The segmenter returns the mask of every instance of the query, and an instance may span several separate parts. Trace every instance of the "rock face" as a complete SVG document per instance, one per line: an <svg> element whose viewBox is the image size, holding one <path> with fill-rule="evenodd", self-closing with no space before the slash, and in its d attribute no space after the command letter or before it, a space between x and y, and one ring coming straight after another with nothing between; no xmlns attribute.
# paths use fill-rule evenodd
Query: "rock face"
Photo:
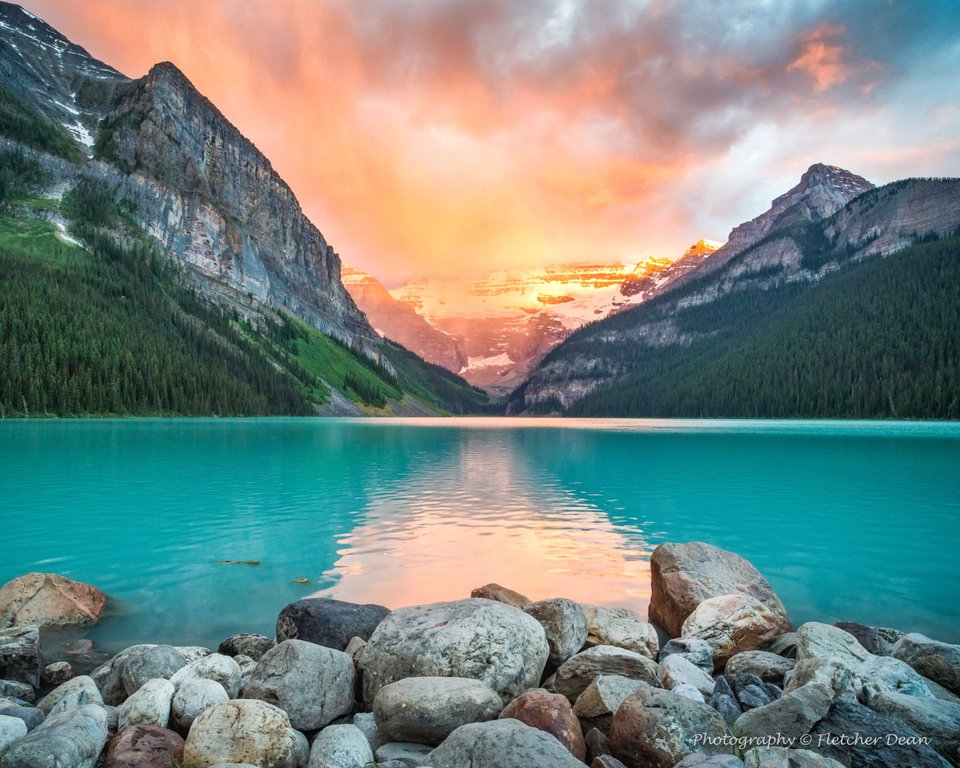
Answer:
<svg viewBox="0 0 960 768"><path fill-rule="evenodd" d="M726 723L709 705L699 703L665 690L653 688L643 688L627 698L614 716L610 732L610 738L613 754L629 768L671 768L686 756L696 752L711 754L731 753L729 746L714 746L709 743L698 743L697 738L720 738L728 734Z"/></svg>
<svg viewBox="0 0 960 768"><path fill-rule="evenodd" d="M442 677L415 677L401 680L387 685L380 689L373 702L373 711L377 726L385 739L389 741L420 743L438 745L457 728L467 723L494 720L503 706L500 695L484 683L474 679Z"/></svg>
<svg viewBox="0 0 960 768"><path fill-rule="evenodd" d="M491 583L486 585L472 590L471 597L476 598L488 599L522 609L532 602L526 596L495 583Z"/></svg>
<svg viewBox="0 0 960 768"><path fill-rule="evenodd" d="M523 693L508 705L500 714L500 719L513 719L548 733L555 737L571 754L579 760L584 761L586 757L586 746L581 726L569 702L564 696L538 690Z"/></svg>
<svg viewBox="0 0 960 768"><path fill-rule="evenodd" d="M682 635L682 624L699 604L710 598L737 593L755 598L770 611L780 632L789 631L789 626L786 611L768 583L755 567L737 554L700 542L691 542L686 544L668 543L658 546L651 555L651 599L649 613L651 621L660 625L672 636Z"/></svg>
<svg viewBox="0 0 960 768"><path fill-rule="evenodd" d="M107 714L103 707L93 704L88 705L50 717L11 746L0 760L0 768L94 768L108 737Z"/></svg>
<svg viewBox="0 0 960 768"><path fill-rule="evenodd" d="M714 665L719 668L724 667L728 659L741 652L755 649L781 632L781 620L758 599L742 594L733 594L709 598L700 603L684 621L681 631L684 636L702 639L709 643L713 650Z"/></svg>
<svg viewBox="0 0 960 768"><path fill-rule="evenodd" d="M588 605L581 605L587 621L588 633L586 643L588 647L599 645L608 645L628 649L656 659L659 651L659 639L655 628L647 622L636 612L623 608Z"/></svg>
<svg viewBox="0 0 960 768"><path fill-rule="evenodd" d="M183 756L185 741L178 734L160 727L144 725L136 725L120 730L107 744L101 768L176 768Z"/></svg>
<svg viewBox="0 0 960 768"><path fill-rule="evenodd" d="M556 691L566 696L571 702L575 702L579 696L598 675L616 675L641 681L653 686L658 685L657 666L650 658L628 650L609 646L595 646L576 655L563 664L557 671L555 682Z"/></svg>
<svg viewBox="0 0 960 768"><path fill-rule="evenodd" d="M244 691L244 698L261 700L281 707L287 714L293 727L302 730L317 730L350 711L354 702L355 669L351 658L342 652L300 640L285 640L263 655Z"/></svg>
<svg viewBox="0 0 960 768"><path fill-rule="evenodd" d="M290 639L299 639L343 651L354 636L367 640L379 624L390 612L386 607L371 604L363 605L324 598L307 598L287 605L280 613L276 627L276 638L278 643Z"/></svg>
<svg viewBox="0 0 960 768"><path fill-rule="evenodd" d="M918 633L906 635L896 642L892 650L892 655L908 664L920 674L956 693L960 694L960 645L953 645L936 641Z"/></svg>
<svg viewBox="0 0 960 768"><path fill-rule="evenodd" d="M29 684L34 687L39 687L43 666L43 662L40 645L39 628L35 626L20 626L15 628L0 629L0 678Z"/></svg>
<svg viewBox="0 0 960 768"><path fill-rule="evenodd" d="M27 625L52 626L96 624L108 597L97 588L54 574L33 572L12 580L0 588L0 627Z"/></svg>
<svg viewBox="0 0 960 768"><path fill-rule="evenodd" d="M549 652L544 630L536 620L522 612L498 602L480 598L398 609L386 617L371 636L360 662L363 673L363 693L365 702L371 704L378 691L388 684L407 677L430 676L466 677L482 681L499 694L506 704L520 692L539 683Z"/></svg>
<svg viewBox="0 0 960 768"><path fill-rule="evenodd" d="M427 758L424 764L432 768L514 768L520 766L524 768L583 768L583 763L575 758L551 735L512 719L504 719L490 722L465 725L457 729L436 749Z"/></svg>
<svg viewBox="0 0 960 768"><path fill-rule="evenodd" d="M555 664L561 664L579 651L587 640L587 622L584 612L578 603L564 598L556 598L528 604L523 610L538 621L545 630L549 648L549 661Z"/></svg>
<svg viewBox="0 0 960 768"><path fill-rule="evenodd" d="M312 744L310 755L309 768L361 768L374 761L374 754L362 731L353 724L330 725L319 733Z"/></svg>
<svg viewBox="0 0 960 768"><path fill-rule="evenodd" d="M186 740L183 761L185 765L205 768L221 763L247 763L258 768L304 768L309 756L306 739L292 728L284 711L263 701L247 700L236 700L219 704L205 711L194 721Z"/></svg>

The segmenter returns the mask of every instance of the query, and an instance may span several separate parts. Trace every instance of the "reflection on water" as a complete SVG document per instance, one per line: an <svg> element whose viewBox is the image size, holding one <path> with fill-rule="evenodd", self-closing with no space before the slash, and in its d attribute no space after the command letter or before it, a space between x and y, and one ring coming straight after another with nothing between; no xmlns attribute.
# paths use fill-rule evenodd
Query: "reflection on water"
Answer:
<svg viewBox="0 0 960 768"><path fill-rule="evenodd" d="M553 477L536 476L529 460L516 443L488 431L469 432L453 451L415 469L399 483L372 492L360 525L338 540L340 557L326 576L337 583L317 594L352 601L374 599L390 607L469 596L471 589L491 581L513 586L536 599L559 595L586 602L602 599L605 603L645 610L649 598L648 563L651 548L634 525L613 526L601 509L564 489Z"/></svg>
<svg viewBox="0 0 960 768"><path fill-rule="evenodd" d="M960 568L955 554L960 535L960 425L896 423L504 420L497 419L373 420L256 419L0 422L0 583L32 570L54 571L96 585L111 595L112 614L88 634L109 648L145 641L214 645L236 631L272 633L276 615L286 603L314 593L395 606L467 596L472 588L494 580L536 599L557 596L645 610L649 595L648 557L662 541L704 540L741 553L768 577L795 621L848 619L918 631L948 640L960 641ZM260 566L222 565L221 560L258 561Z"/></svg>

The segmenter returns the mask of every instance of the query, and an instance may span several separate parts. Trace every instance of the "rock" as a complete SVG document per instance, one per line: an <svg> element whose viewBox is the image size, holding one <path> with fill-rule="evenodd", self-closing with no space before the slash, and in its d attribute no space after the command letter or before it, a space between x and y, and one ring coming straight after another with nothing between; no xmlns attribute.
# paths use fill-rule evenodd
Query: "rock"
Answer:
<svg viewBox="0 0 960 768"><path fill-rule="evenodd" d="M63 702L70 702L64 709L78 707L88 703L99 704L104 704L101 694L93 680L87 676L78 676L61 685L42 698L37 704L37 708L41 710L45 715L49 715L53 709Z"/></svg>
<svg viewBox="0 0 960 768"><path fill-rule="evenodd" d="M771 747L756 747L747 751L744 756L744 762L747 768L844 768L844 764L809 750L787 748L775 746Z"/></svg>
<svg viewBox="0 0 960 768"><path fill-rule="evenodd" d="M532 602L526 596L495 583L491 583L481 587L473 589L471 593L471 598L478 598L491 600L522 609Z"/></svg>
<svg viewBox="0 0 960 768"><path fill-rule="evenodd" d="M720 714L728 726L732 727L743 711L732 688L725 677L721 676L716 678L714 692L707 703Z"/></svg>
<svg viewBox="0 0 960 768"><path fill-rule="evenodd" d="M552 735L512 719L502 719L489 722L464 725L457 729L425 759L424 765L437 768L583 768L583 763L575 758Z"/></svg>
<svg viewBox="0 0 960 768"><path fill-rule="evenodd" d="M205 647L199 646L174 646L181 654L184 658L187 664L189 665L201 659L211 655L211 651Z"/></svg>
<svg viewBox="0 0 960 768"><path fill-rule="evenodd" d="M655 628L634 611L624 608L600 606L582 604L581 607L586 618L588 634L585 646L608 645L623 648L657 659L659 648L659 639Z"/></svg>
<svg viewBox="0 0 960 768"><path fill-rule="evenodd" d="M390 612L386 607L372 604L362 605L325 598L306 598L285 606L279 614L276 627L276 638L278 643L290 639L297 639L343 651L352 637L358 636L367 641L378 625Z"/></svg>
<svg viewBox="0 0 960 768"><path fill-rule="evenodd" d="M604 755L594 758L590 765L590 768L627 768L624 764L611 755Z"/></svg>
<svg viewBox="0 0 960 768"><path fill-rule="evenodd" d="M124 702L118 708L119 720L118 724L121 730L132 725L154 725L165 729L169 723L172 701L175 691L174 685L168 680L157 678L146 682Z"/></svg>
<svg viewBox="0 0 960 768"><path fill-rule="evenodd" d="M302 730L317 730L352 710L354 699L355 670L351 658L343 652L302 640L284 640L263 655L244 690L244 698L262 700L281 707L287 714L293 727Z"/></svg>
<svg viewBox="0 0 960 768"><path fill-rule="evenodd" d="M908 664L920 674L934 681L955 693L960 694L960 645L953 645L936 641L918 633L910 633L899 639L892 650L892 655Z"/></svg>
<svg viewBox="0 0 960 768"><path fill-rule="evenodd" d="M315 738L311 748L309 764L309 768L363 768L374 760L374 754L364 734L355 725L344 724L327 726Z"/></svg>
<svg viewBox="0 0 960 768"><path fill-rule="evenodd" d="M145 644L128 647L94 669L89 675L95 682L106 704L115 706L120 704L128 695L124 686L121 671L129 658L157 646Z"/></svg>
<svg viewBox="0 0 960 768"><path fill-rule="evenodd" d="M683 685L690 686L699 691L704 698L712 695L715 684L712 677L681 654L670 654L658 666L658 679L664 688L673 689Z"/></svg>
<svg viewBox="0 0 960 768"><path fill-rule="evenodd" d="M534 618L510 606L484 599L469 599L398 609L385 618L371 636L361 661L364 701L370 705L377 692L385 685L408 677L431 676L468 677L485 683L499 693L505 705L522 691L539 684L549 652L544 630Z"/></svg>
<svg viewBox="0 0 960 768"><path fill-rule="evenodd" d="M39 687L43 664L40 646L39 630L38 626L18 626L12 628L0 629L0 678L7 680L26 683L35 688Z"/></svg>
<svg viewBox="0 0 960 768"><path fill-rule="evenodd" d="M105 594L94 587L54 574L33 572L12 580L0 588L0 628L28 625L45 626L61 626L94 624L98 621L107 598Z"/></svg>
<svg viewBox="0 0 960 768"><path fill-rule="evenodd" d="M353 660L355 667L359 669L360 660L366 648L367 642L362 638L355 636L348 643L344 650Z"/></svg>
<svg viewBox="0 0 960 768"><path fill-rule="evenodd" d="M247 656L255 661L259 660L266 651L273 647L274 639L262 635L244 633L231 636L220 643L218 647L218 653L231 657L242 655Z"/></svg>
<svg viewBox="0 0 960 768"><path fill-rule="evenodd" d="M480 681L467 678L437 677L416 677L401 680L387 685L380 689L373 702L373 713L378 727L386 741L419 743L437 745L458 727L468 723L495 719L502 709L502 702L499 694Z"/></svg>
<svg viewBox="0 0 960 768"><path fill-rule="evenodd" d="M169 680L178 671L187 665L186 659L179 650L171 646L165 645L156 645L130 655L125 658L120 670L120 676L125 691L128 696L139 690L148 680L163 679ZM105 703L115 703L107 700L104 694Z"/></svg>
<svg viewBox="0 0 960 768"><path fill-rule="evenodd" d="M863 647L872 654L884 656L891 656L894 644L905 634L895 629L880 627L872 627L854 622L836 622L834 626L847 632L856 638Z"/></svg>
<svg viewBox="0 0 960 768"><path fill-rule="evenodd" d="M215 705L230 700L229 695L221 684L213 679L197 678L182 681L174 694L171 704L171 717L173 726L184 732L188 731L193 722L199 714Z"/></svg>
<svg viewBox="0 0 960 768"><path fill-rule="evenodd" d="M310 756L308 746L303 736L293 729L285 712L277 707L259 700L233 700L216 705L200 714L193 723L186 740L183 762L192 768L204 768L220 763L248 763L259 768L304 768Z"/></svg>
<svg viewBox="0 0 960 768"><path fill-rule="evenodd" d="M169 730L154 725L133 725L119 731L108 743L105 751L101 768L179 768L183 755L185 742L181 736Z"/></svg>
<svg viewBox="0 0 960 768"><path fill-rule="evenodd" d="M41 724L45 718L44 713L35 707L23 706L12 704L6 704L0 700L0 715L17 718L24 722L28 731L32 730Z"/></svg>
<svg viewBox="0 0 960 768"><path fill-rule="evenodd" d="M29 703L35 702L36 694L34 687L28 683L12 680L0 680L0 698L11 697Z"/></svg>
<svg viewBox="0 0 960 768"><path fill-rule="evenodd" d="M426 759L433 751L432 747L418 743L388 742L375 751L375 758L378 767L391 761L403 764L409 768L413 768L425 764Z"/></svg>
<svg viewBox="0 0 960 768"><path fill-rule="evenodd" d="M855 767L889 768L947 768L949 764L931 747L918 742L923 738L899 720L888 715L877 713L855 702L835 701L828 714L813 729L814 740L811 748L846 765Z"/></svg>
<svg viewBox="0 0 960 768"><path fill-rule="evenodd" d="M568 660L557 670L555 683L556 691L566 696L574 704L578 696L587 688L594 678L601 674L616 675L642 681L653 686L659 685L656 663L648 657L629 650L607 646L596 646L580 653Z"/></svg>
<svg viewBox="0 0 960 768"><path fill-rule="evenodd" d="M218 682L224 689L230 698L235 698L238 694L242 671L237 661L233 658L222 654L216 653L201 658L190 663L176 672L170 679L173 684L178 687L188 680L206 679Z"/></svg>
<svg viewBox="0 0 960 768"><path fill-rule="evenodd" d="M108 733L111 736L116 734L119 729L119 708L109 705L102 705L107 713Z"/></svg>
<svg viewBox="0 0 960 768"><path fill-rule="evenodd" d="M502 719L513 719L553 735L577 760L584 761L586 757L586 747L581 726L568 700L563 695L534 690L523 693L511 702L498 716Z"/></svg>
<svg viewBox="0 0 960 768"><path fill-rule="evenodd" d="M610 746L609 739L604 732L596 728L591 728L585 735L585 743L587 751L587 761L590 762L599 756L610 755Z"/></svg>
<svg viewBox="0 0 960 768"><path fill-rule="evenodd" d="M699 753L694 753L686 757L677 764L674 768L743 768L743 762L738 758L732 755L707 755Z"/></svg>
<svg viewBox="0 0 960 768"><path fill-rule="evenodd" d="M381 746L388 741L379 730L373 712L367 713L358 713L354 715L353 724L363 733L369 744L372 751L376 751Z"/></svg>
<svg viewBox="0 0 960 768"><path fill-rule="evenodd" d="M706 699L700 691L694 686L686 684L680 684L671 689L672 692L676 694L700 703L706 703Z"/></svg>
<svg viewBox="0 0 960 768"><path fill-rule="evenodd" d="M695 752L707 754L729 754L732 747L712 745L709 739L725 737L728 733L726 723L716 711L707 705L695 702L668 691L655 688L644 688L628 697L614 716L610 732L610 738L613 754L630 768L671 768L686 756Z"/></svg>
<svg viewBox="0 0 960 768"><path fill-rule="evenodd" d="M709 643L713 650L715 668L722 669L729 658L743 651L753 650L780 632L781 619L756 598L741 594L733 594L714 597L701 601L683 623L682 636L702 639Z"/></svg>
<svg viewBox="0 0 960 768"><path fill-rule="evenodd" d="M47 665L43 670L41 676L41 685L45 688L54 688L74 678L75 674L72 667L69 662L63 661L59 661Z"/></svg>
<svg viewBox="0 0 960 768"><path fill-rule="evenodd" d="M6 715L0 710L0 758L4 754L6 750L16 742L27 734L28 730L26 723L22 720L18 718Z"/></svg>
<svg viewBox="0 0 960 768"><path fill-rule="evenodd" d="M937 683L921 675L921 677L928 690L933 694L935 698L946 701L950 701L960 703L960 697Z"/></svg>
<svg viewBox="0 0 960 768"><path fill-rule="evenodd" d="M853 635L835 626L814 622L809 622L800 626L797 631L797 660L818 658L841 662L855 668L872 656L857 640Z"/></svg>
<svg viewBox="0 0 960 768"><path fill-rule="evenodd" d="M822 683L813 682L784 695L779 700L746 712L736 720L733 729L735 735L750 738L768 737L779 734L786 739L797 739L809 733L817 722L827 715L833 703L833 691Z"/></svg>
<svg viewBox="0 0 960 768"><path fill-rule="evenodd" d="M795 659L797 652L797 634L794 632L788 632L775 637L763 644L760 649L777 654L786 658Z"/></svg>
<svg viewBox="0 0 960 768"><path fill-rule="evenodd" d="M876 712L892 716L900 720L918 733L931 739L931 745L944 756L953 757L960 748L960 704L931 698L920 698L902 693L882 692L869 699L869 706Z"/></svg>
<svg viewBox="0 0 960 768"><path fill-rule="evenodd" d="M555 664L561 664L579 651L587 640L587 621L583 611L578 603L564 598L554 598L529 604L523 610L539 622L544 629L549 647L549 661Z"/></svg>
<svg viewBox="0 0 960 768"><path fill-rule="evenodd" d="M800 660L790 674L785 685L785 691L795 690L813 681L825 684L833 690L837 700L851 701L855 702L859 700L862 693L862 681L855 669L841 662L818 658Z"/></svg>
<svg viewBox="0 0 960 768"><path fill-rule="evenodd" d="M683 623L699 604L710 598L737 593L753 597L765 605L773 617L779 633L790 629L786 611L768 583L752 564L734 553L700 542L692 542L684 544L670 543L659 545L651 555L651 599L649 611L650 621L660 625L672 636L681 636Z"/></svg>
<svg viewBox="0 0 960 768"><path fill-rule="evenodd" d="M772 695L761 686L754 685L750 685L745 687L737 692L737 699L741 707L745 712L756 708L764 707L780 698L779 696Z"/></svg>
<svg viewBox="0 0 960 768"><path fill-rule="evenodd" d="M690 662L708 673L712 673L714 669L713 652L712 646L704 640L697 638L674 638L665 643L659 654L659 661L663 662L668 656L676 654L686 657Z"/></svg>
<svg viewBox="0 0 960 768"><path fill-rule="evenodd" d="M767 651L755 650L738 653L728 660L725 669L725 674L732 677L742 674L755 674L763 680L782 686L785 675L793 669L796 663L794 659L789 659Z"/></svg>
<svg viewBox="0 0 960 768"><path fill-rule="evenodd" d="M89 704L46 719L43 724L34 729L10 746L0 759L0 768L93 768L108 738L107 725L107 712L97 704Z"/></svg>
<svg viewBox="0 0 960 768"><path fill-rule="evenodd" d="M862 683L861 697L866 699L881 692L901 693L924 698L935 698L922 677L908 665L896 658L880 656L871 656L855 670Z"/></svg>
<svg viewBox="0 0 960 768"><path fill-rule="evenodd" d="M609 730L614 714L625 699L641 688L648 687L650 683L617 675L602 674L595 677L576 699L574 711L584 726L596 729L606 734Z"/></svg>

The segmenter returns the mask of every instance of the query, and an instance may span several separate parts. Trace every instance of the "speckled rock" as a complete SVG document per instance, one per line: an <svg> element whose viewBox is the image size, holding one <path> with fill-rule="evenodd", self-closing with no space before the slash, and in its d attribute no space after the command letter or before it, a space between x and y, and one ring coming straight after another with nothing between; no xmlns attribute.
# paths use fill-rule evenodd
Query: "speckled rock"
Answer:
<svg viewBox="0 0 960 768"><path fill-rule="evenodd" d="M781 632L781 618L756 598L741 594L732 594L713 597L702 601L685 620L682 627L682 636L703 639L712 646L715 668L722 669L729 658L741 652L758 648L761 644Z"/></svg>
<svg viewBox="0 0 960 768"><path fill-rule="evenodd" d="M578 760L584 761L586 757L586 746L581 725L568 700L564 696L544 691L529 691L520 695L504 708L498 717L518 720L527 725L551 734Z"/></svg>
<svg viewBox="0 0 960 768"><path fill-rule="evenodd" d="M712 695L715 685L713 678L703 670L695 665L682 655L678 654L673 654L666 657L658 666L658 677L662 686L667 689L674 689L680 686L685 685L692 687L700 692L705 698Z"/></svg>
<svg viewBox="0 0 960 768"><path fill-rule="evenodd" d="M365 736L356 726L348 724L326 726L314 739L310 753L309 768L361 768L374 761L374 755Z"/></svg>
<svg viewBox="0 0 960 768"><path fill-rule="evenodd" d="M608 732L615 712L627 697L643 687L649 687L650 683L615 675L602 674L595 677L581 694L577 697L574 707L574 712L585 727L594 728L604 733Z"/></svg>
<svg viewBox="0 0 960 768"><path fill-rule="evenodd" d="M637 612L624 608L581 604L587 622L588 634L585 646L608 645L623 648L657 659L659 648L659 639L655 628Z"/></svg>
<svg viewBox="0 0 960 768"><path fill-rule="evenodd" d="M579 651L587 640L587 621L583 610L577 602L564 598L554 598L529 604L523 610L539 622L544 629L549 647L549 661L555 664L561 664Z"/></svg>
<svg viewBox="0 0 960 768"><path fill-rule="evenodd" d="M203 679L215 681L221 685L230 698L236 698L238 694L242 671L237 661L233 658L219 653L214 653L196 660L179 670L169 679L178 689L185 681Z"/></svg>
<svg viewBox="0 0 960 768"><path fill-rule="evenodd" d="M93 768L108 738L107 725L107 714L103 708L95 704L89 704L48 718L42 724L12 744L0 759L0 768Z"/></svg>
<svg viewBox="0 0 960 768"><path fill-rule="evenodd" d="M187 665L186 659L178 649L167 645L158 645L144 648L139 652L131 654L125 658L120 670L120 674L127 696L131 695L140 689L147 681L155 679L169 679L178 671ZM105 703L115 703L107 700L104 695Z"/></svg>
<svg viewBox="0 0 960 768"><path fill-rule="evenodd" d="M573 703L598 675L617 675L645 682L651 685L658 685L657 664L648 657L629 650L610 646L595 646L576 655L563 664L557 671L555 683L556 691L564 695Z"/></svg>
<svg viewBox="0 0 960 768"><path fill-rule="evenodd" d="M145 725L134 725L121 730L108 742L100 768L179 768L183 755L185 742L181 736L169 730L155 726Z"/></svg>
<svg viewBox="0 0 960 768"><path fill-rule="evenodd" d="M174 685L168 680L157 678L148 681L118 707L119 721L120 730L132 725L154 725L165 729L169 723L172 701L175 691Z"/></svg>
<svg viewBox="0 0 960 768"><path fill-rule="evenodd" d="M786 674L792 670L796 664L795 660L786 658L770 652L758 650L740 652L730 658L725 667L725 674L732 676L749 673L758 675L761 679L782 686Z"/></svg>
<svg viewBox="0 0 960 768"><path fill-rule="evenodd" d="M50 692L37 703L37 707L47 716L56 707L63 702L70 702L61 709L74 708L90 703L103 704L103 699L94 681L88 676L80 676L67 681Z"/></svg>
<svg viewBox="0 0 960 768"><path fill-rule="evenodd" d="M63 661L59 661L47 665L43 670L41 677L41 685L46 688L54 688L72 679L76 676L72 666L69 662Z"/></svg>
<svg viewBox="0 0 960 768"><path fill-rule="evenodd" d="M832 706L834 694L830 688L818 682L811 682L801 688L783 695L780 699L761 707L751 709L738 718L733 728L735 735L751 738L768 737L778 733L785 738L799 739L810 732L816 723L826 716Z"/></svg>
<svg viewBox="0 0 960 768"><path fill-rule="evenodd" d="M183 732L187 732L195 719L204 711L218 704L229 700L229 696L220 683L214 680L201 678L182 681L174 694L171 704L171 721L173 726Z"/></svg>
<svg viewBox="0 0 960 768"><path fill-rule="evenodd" d="M673 638L664 644L659 653L658 659L661 663L670 655L677 654L685 657L693 664L711 674L714 670L713 651L712 646L704 640L697 638Z"/></svg>

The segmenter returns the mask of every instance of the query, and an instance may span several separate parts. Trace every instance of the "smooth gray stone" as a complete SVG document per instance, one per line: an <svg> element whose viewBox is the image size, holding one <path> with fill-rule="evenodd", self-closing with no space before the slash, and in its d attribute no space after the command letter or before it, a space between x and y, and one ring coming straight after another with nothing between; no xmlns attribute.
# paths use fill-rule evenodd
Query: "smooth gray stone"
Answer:
<svg viewBox="0 0 960 768"><path fill-rule="evenodd" d="M107 713L100 705L88 704L81 707L48 718L39 726L13 744L0 759L0 768L94 768L100 754L108 739Z"/></svg>

